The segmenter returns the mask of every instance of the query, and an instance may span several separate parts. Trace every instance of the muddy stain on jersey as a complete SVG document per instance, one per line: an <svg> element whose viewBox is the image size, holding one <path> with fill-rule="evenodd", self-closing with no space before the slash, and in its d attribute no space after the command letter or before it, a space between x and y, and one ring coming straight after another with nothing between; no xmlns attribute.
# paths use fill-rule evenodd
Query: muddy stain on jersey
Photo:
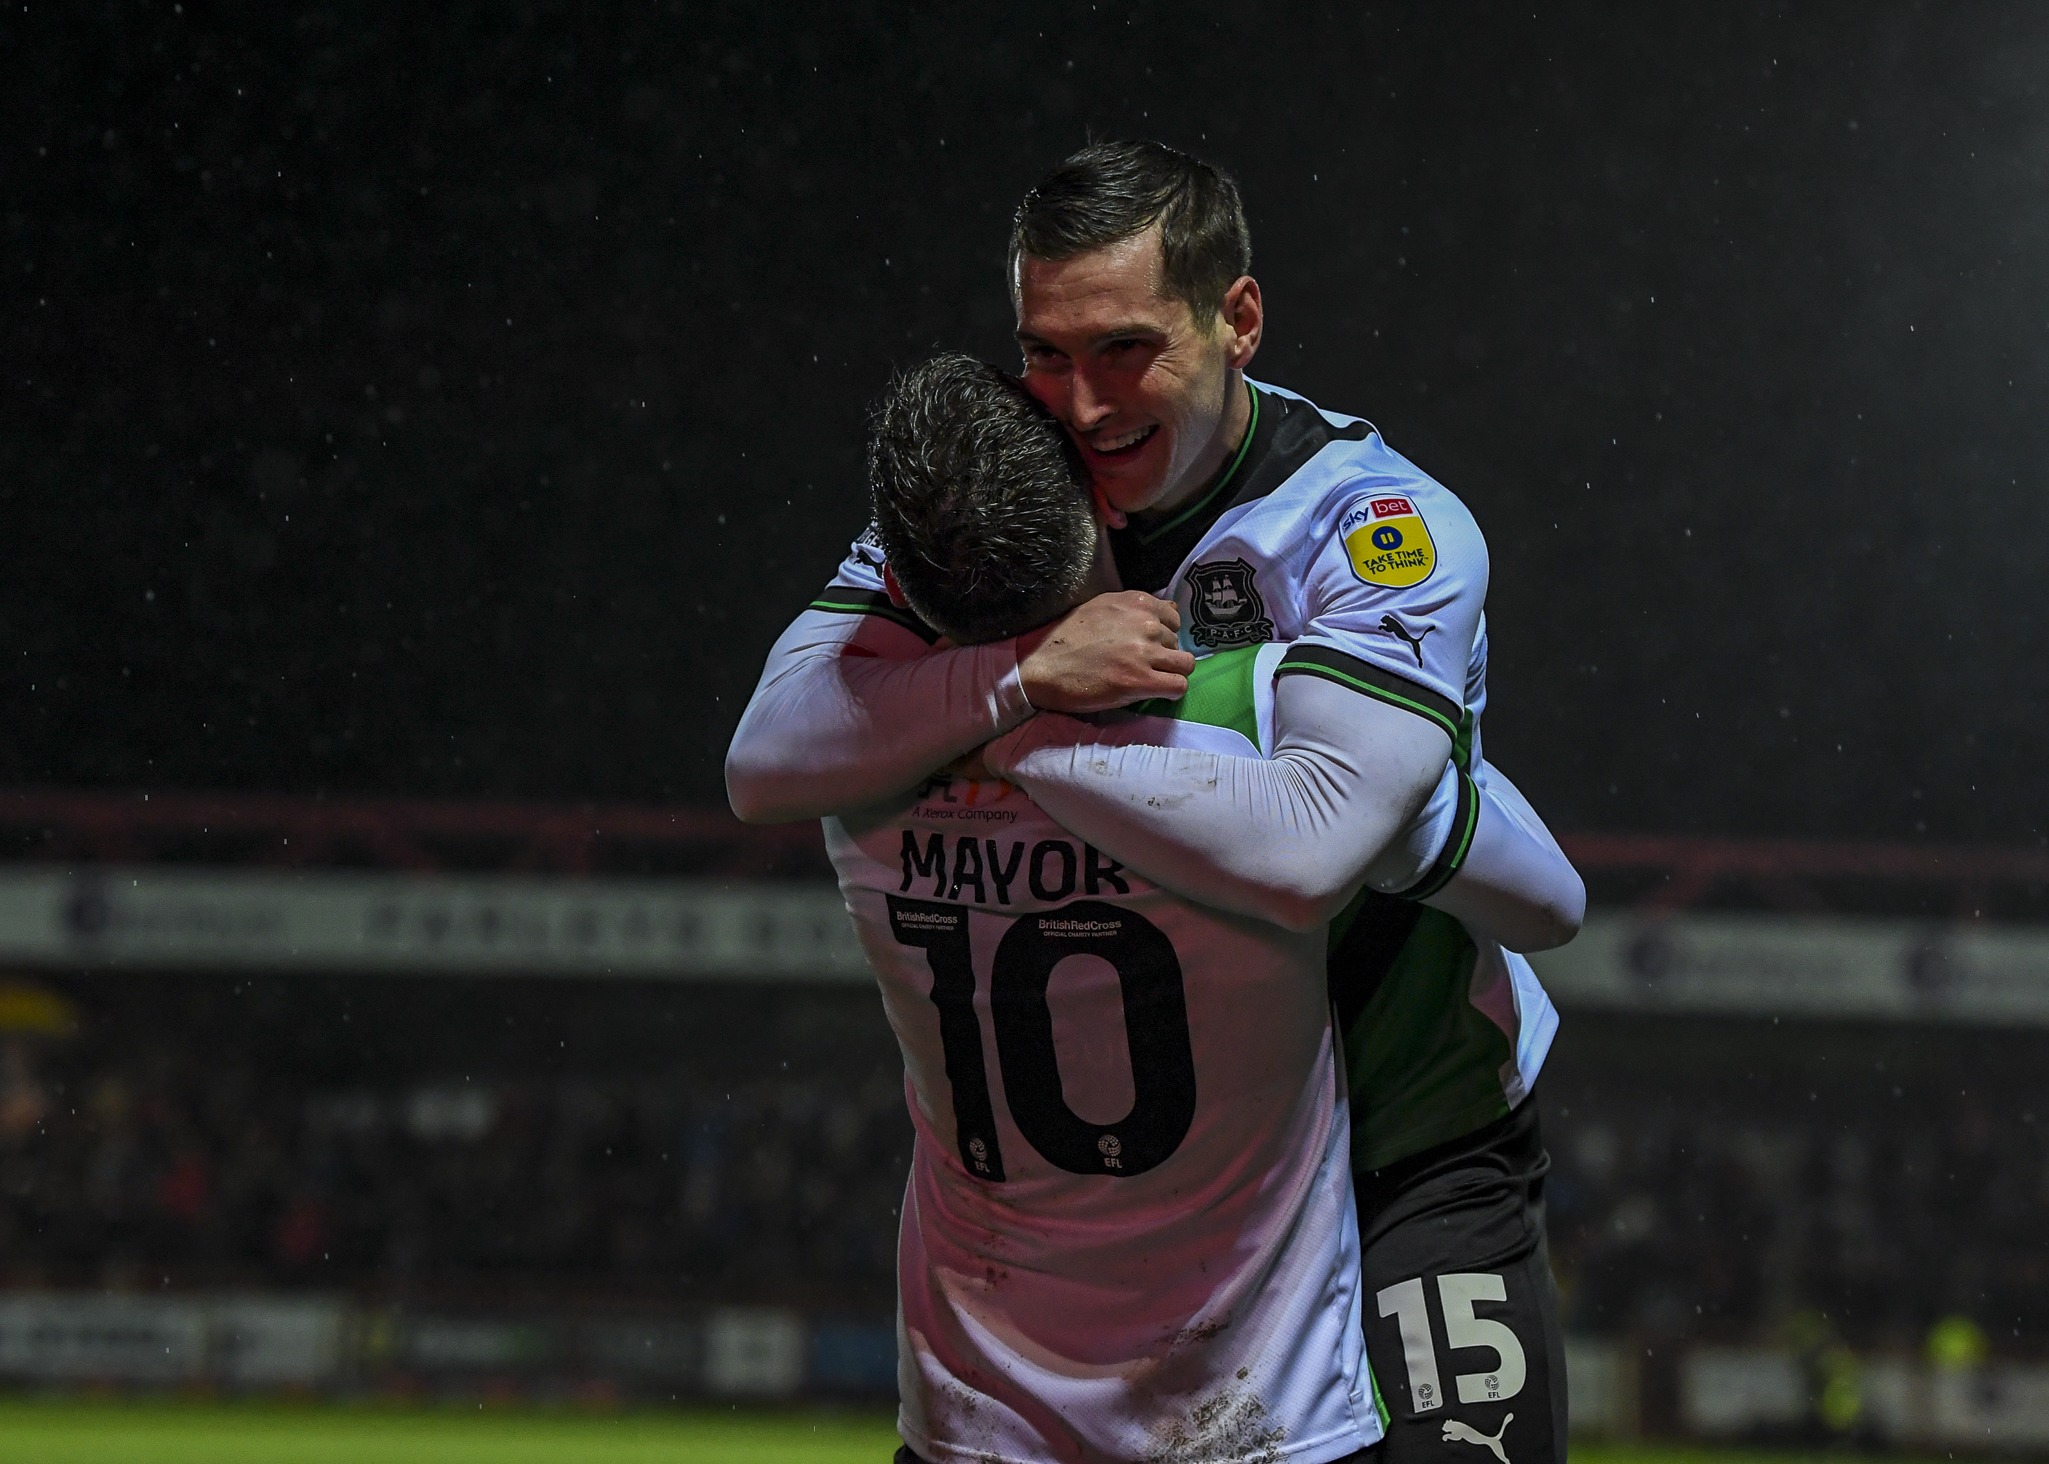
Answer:
<svg viewBox="0 0 2049 1464"><path fill-rule="evenodd" d="M1212 1320L1196 1325L1180 1329L1173 1338L1169 1346L1176 1348L1208 1342L1229 1328L1230 1320L1226 1318Z"/></svg>
<svg viewBox="0 0 2049 1464"><path fill-rule="evenodd" d="M1152 1450L1143 1457L1139 1464L1279 1464L1283 1457L1280 1447L1287 1434L1283 1426L1268 1424L1265 1406L1251 1391L1227 1391L1194 1407L1186 1421L1164 1423L1154 1430Z"/></svg>

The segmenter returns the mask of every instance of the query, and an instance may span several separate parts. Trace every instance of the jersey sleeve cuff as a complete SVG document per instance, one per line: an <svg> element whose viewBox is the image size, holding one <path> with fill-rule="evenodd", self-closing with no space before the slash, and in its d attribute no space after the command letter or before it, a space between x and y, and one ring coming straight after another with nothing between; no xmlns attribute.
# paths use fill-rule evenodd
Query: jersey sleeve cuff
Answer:
<svg viewBox="0 0 2049 1464"><path fill-rule="evenodd" d="M1460 740L1465 717L1463 708L1440 693L1362 659L1324 645L1298 643L1289 649L1274 673L1276 679L1291 675L1312 675L1421 716L1438 727L1457 744Z"/></svg>
<svg viewBox="0 0 2049 1464"><path fill-rule="evenodd" d="M1442 890L1461 869L1472 848L1479 815L1479 796L1474 777L1463 768L1455 768L1457 782L1455 810L1446 842L1429 868L1418 881L1405 890L1395 892L1397 898L1413 902L1425 901Z"/></svg>

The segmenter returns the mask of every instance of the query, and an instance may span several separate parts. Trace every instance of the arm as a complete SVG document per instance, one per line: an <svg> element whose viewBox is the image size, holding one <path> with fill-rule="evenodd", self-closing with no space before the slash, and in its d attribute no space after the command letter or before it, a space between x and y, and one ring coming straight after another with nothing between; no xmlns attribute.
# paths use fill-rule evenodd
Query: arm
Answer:
<svg viewBox="0 0 2049 1464"><path fill-rule="evenodd" d="M1458 873L1426 903L1453 915L1470 929L1520 953L1552 949L1572 941L1583 923L1586 905L1585 885L1547 828L1513 784L1492 767L1483 764L1479 778L1480 816L1472 846Z"/></svg>
<svg viewBox="0 0 2049 1464"><path fill-rule="evenodd" d="M726 773L730 804L745 822L784 822L850 811L899 793L968 750L1020 724L1039 706L1073 712L1102 710L1155 696L1179 697L1194 659L1173 644L1179 613L1173 605L1133 591L1102 595L1028 637L976 647L935 648L936 633L892 600L884 586L880 552L863 537L829 586L777 641L729 748Z"/></svg>
<svg viewBox="0 0 2049 1464"><path fill-rule="evenodd" d="M1473 779L1452 766L1424 809L1373 867L1366 882L1381 893L1405 896L1453 915L1474 934L1518 953L1549 949L1568 943L1577 933L1585 913L1584 885L1543 823L1512 783L1486 763Z"/></svg>
<svg viewBox="0 0 2049 1464"><path fill-rule="evenodd" d="M811 610L802 613L771 650L764 673L734 735L725 764L729 801L743 822L795 821L866 806L912 786L957 755L1016 726L1033 713L1023 691L1014 642L933 651L918 634L881 616Z"/></svg>
<svg viewBox="0 0 2049 1464"><path fill-rule="evenodd" d="M1014 779L1059 822L1154 881L1189 898L1303 930L1332 917L1363 882L1446 911L1478 935L1518 952L1554 948L1574 938L1585 912L1584 886L1547 829L1511 782L1489 766L1473 779L1443 761L1450 742L1420 721L1375 704L1346 703L1329 683L1290 677L1276 691L1277 743L1272 761L1101 740L1093 724L1049 717L984 754L991 771ZM1439 770L1424 771L1434 753Z"/></svg>
<svg viewBox="0 0 2049 1464"><path fill-rule="evenodd" d="M1452 740L1437 724L1315 676L1292 674L1275 687L1275 754L1270 760L1164 747L1111 745L1091 725L1064 717L1042 717L993 743L983 756L991 771L1017 782L1058 822L1159 884L1207 904L1299 929L1311 929L1341 909L1379 856L1415 816L1442 777Z"/></svg>

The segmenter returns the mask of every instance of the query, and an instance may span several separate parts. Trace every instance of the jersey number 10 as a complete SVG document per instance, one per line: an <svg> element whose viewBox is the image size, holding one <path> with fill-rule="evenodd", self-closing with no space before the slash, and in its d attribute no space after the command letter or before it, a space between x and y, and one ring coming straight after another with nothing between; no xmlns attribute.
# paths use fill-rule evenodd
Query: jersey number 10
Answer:
<svg viewBox="0 0 2049 1464"><path fill-rule="evenodd" d="M1046 1162L1071 1173L1131 1178L1163 1163L1185 1139L1195 1113L1196 1085L1181 967L1169 938L1141 914L1102 902L1082 900L1045 913L1014 918L998 944L990 972L990 1008L1006 1103L1016 1127ZM957 906L887 896L892 930L897 943L926 951L962 1162L971 1174L995 1182L1006 1178L996 1128L980 1023L974 1004L976 985L967 912ZM1054 967L1064 958L1080 955L1100 957L1115 969L1121 987L1134 1098L1132 1110L1116 1123L1094 1124L1080 1117L1064 1101L1047 992Z"/></svg>

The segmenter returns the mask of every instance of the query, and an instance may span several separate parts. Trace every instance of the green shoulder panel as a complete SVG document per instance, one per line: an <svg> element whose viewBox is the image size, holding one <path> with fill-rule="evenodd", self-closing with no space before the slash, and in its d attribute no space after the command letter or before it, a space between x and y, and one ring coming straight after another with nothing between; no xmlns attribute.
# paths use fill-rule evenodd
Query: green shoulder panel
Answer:
<svg viewBox="0 0 2049 1464"><path fill-rule="evenodd" d="M1178 700L1156 698L1130 707L1134 713L1221 727L1241 733L1256 749L1260 745L1254 681L1255 661L1261 647L1253 645L1215 653L1198 661L1190 674L1188 692Z"/></svg>

